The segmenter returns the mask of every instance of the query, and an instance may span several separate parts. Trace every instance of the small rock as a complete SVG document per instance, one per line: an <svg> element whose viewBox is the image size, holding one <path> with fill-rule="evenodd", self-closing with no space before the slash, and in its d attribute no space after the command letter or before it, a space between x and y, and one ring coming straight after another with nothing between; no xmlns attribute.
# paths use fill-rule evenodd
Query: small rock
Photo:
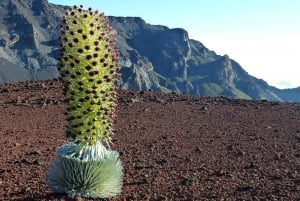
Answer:
<svg viewBox="0 0 300 201"><path fill-rule="evenodd" d="M183 185L188 185L189 186L195 184L199 182L199 179L195 177L190 177L183 180Z"/></svg>
<svg viewBox="0 0 300 201"><path fill-rule="evenodd" d="M159 159L155 162L160 165L163 165L169 162L165 159Z"/></svg>
<svg viewBox="0 0 300 201"><path fill-rule="evenodd" d="M208 107L203 105L203 106L200 107L200 110L203 111L207 111L208 109Z"/></svg>
<svg viewBox="0 0 300 201"><path fill-rule="evenodd" d="M20 104L21 102L22 104L22 100L20 96L17 96L16 103Z"/></svg>
<svg viewBox="0 0 300 201"><path fill-rule="evenodd" d="M149 178L144 178L143 182L146 184L152 184L154 180L155 179Z"/></svg>
<svg viewBox="0 0 300 201"><path fill-rule="evenodd" d="M163 99L157 98L156 97L156 102L164 104L165 102Z"/></svg>
<svg viewBox="0 0 300 201"><path fill-rule="evenodd" d="M44 89L46 89L46 85L43 83L42 82L41 87Z"/></svg>
<svg viewBox="0 0 300 201"><path fill-rule="evenodd" d="M158 168L160 166L157 164L151 164L150 163L149 168Z"/></svg>
<svg viewBox="0 0 300 201"><path fill-rule="evenodd" d="M4 93L6 93L11 92L7 89L3 89L2 92Z"/></svg>
<svg viewBox="0 0 300 201"><path fill-rule="evenodd" d="M48 104L52 105L53 104L53 100L51 99L46 99L46 104Z"/></svg>
<svg viewBox="0 0 300 201"><path fill-rule="evenodd" d="M14 146L20 146L22 144L18 143L14 143Z"/></svg>
<svg viewBox="0 0 300 201"><path fill-rule="evenodd" d="M241 186L237 188L237 191L241 192L244 191L249 191L253 190L253 187L248 185L243 185L245 186Z"/></svg>
<svg viewBox="0 0 300 201"><path fill-rule="evenodd" d="M216 171L212 174L218 177L221 177L226 175L226 172L222 170L217 170L219 171Z"/></svg>
<svg viewBox="0 0 300 201"><path fill-rule="evenodd" d="M241 150L238 150L237 153L238 156L245 156L246 154L247 153Z"/></svg>
<svg viewBox="0 0 300 201"><path fill-rule="evenodd" d="M30 192L31 190L30 186L29 188L28 186L25 190L26 192Z"/></svg>
<svg viewBox="0 0 300 201"><path fill-rule="evenodd" d="M285 155L281 153L275 153L275 155L274 159L277 160L281 160L285 158Z"/></svg>
<svg viewBox="0 0 300 201"><path fill-rule="evenodd" d="M140 100L137 98L132 98L131 101L133 103L138 103Z"/></svg>
<svg viewBox="0 0 300 201"><path fill-rule="evenodd" d="M163 201L167 201L168 199L168 197L163 195L158 195L156 199L156 200Z"/></svg>
<svg viewBox="0 0 300 201"><path fill-rule="evenodd" d="M120 156L122 156L128 154L129 152L125 150L120 150L122 151L119 151Z"/></svg>
<svg viewBox="0 0 300 201"><path fill-rule="evenodd" d="M29 152L29 155L41 155L41 151L39 150L36 150Z"/></svg>
<svg viewBox="0 0 300 201"><path fill-rule="evenodd" d="M32 164L42 165L43 163L43 162L37 159L33 161Z"/></svg>
<svg viewBox="0 0 300 201"><path fill-rule="evenodd" d="M197 147L195 150L195 152L201 153L202 151L200 147Z"/></svg>
<svg viewBox="0 0 300 201"><path fill-rule="evenodd" d="M245 168L248 169L254 169L258 168L258 165L254 162L250 162L250 164Z"/></svg>
<svg viewBox="0 0 300 201"><path fill-rule="evenodd" d="M24 158L21 160L21 163L29 165L27 164L31 164L31 163L28 159Z"/></svg>

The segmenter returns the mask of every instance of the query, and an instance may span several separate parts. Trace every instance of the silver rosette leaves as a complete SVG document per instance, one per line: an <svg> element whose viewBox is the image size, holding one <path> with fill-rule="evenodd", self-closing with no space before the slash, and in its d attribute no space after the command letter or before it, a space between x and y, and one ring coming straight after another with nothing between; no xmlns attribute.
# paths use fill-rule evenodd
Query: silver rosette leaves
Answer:
<svg viewBox="0 0 300 201"><path fill-rule="evenodd" d="M106 149L101 142L97 142L96 144L82 148L80 145L72 142L57 148L55 157L51 164L46 176L49 187L52 192L74 194L82 197L103 198L113 197L121 192L122 188L123 169L120 161L118 152Z"/></svg>

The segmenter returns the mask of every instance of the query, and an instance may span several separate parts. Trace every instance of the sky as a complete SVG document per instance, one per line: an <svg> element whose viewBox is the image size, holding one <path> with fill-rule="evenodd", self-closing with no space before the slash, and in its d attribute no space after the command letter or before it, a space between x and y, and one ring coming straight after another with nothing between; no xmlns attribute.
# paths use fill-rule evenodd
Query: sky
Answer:
<svg viewBox="0 0 300 201"><path fill-rule="evenodd" d="M223 55L227 54L232 59L239 63L249 74L266 81L271 85L280 88L300 87L300 0L47 0L51 3L73 6L74 5L82 5L86 8L91 7L112 16L137 16L142 18L148 23L154 25L164 25L170 28L182 28L188 31L189 38L197 40L204 44L207 48L214 51L219 55Z"/></svg>

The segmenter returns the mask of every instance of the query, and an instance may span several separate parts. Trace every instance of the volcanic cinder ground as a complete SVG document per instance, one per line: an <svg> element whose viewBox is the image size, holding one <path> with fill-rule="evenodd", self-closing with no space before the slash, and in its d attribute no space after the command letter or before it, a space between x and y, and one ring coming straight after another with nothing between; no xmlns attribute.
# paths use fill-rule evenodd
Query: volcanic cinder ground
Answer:
<svg viewBox="0 0 300 201"><path fill-rule="evenodd" d="M300 199L300 104L262 101L234 100L223 97L199 97L174 94L164 94L152 92L138 92L119 90L115 123L115 132L112 149L119 151L124 169L124 184L122 194L110 199L103 199L113 201L134 200L145 201L190 200L277 200L296 201ZM69 141L65 135L66 118L64 114L66 106L62 90L62 83L57 80L39 82L25 82L0 86L0 200L90 200L71 195L62 195L52 194L47 188L45 181L45 175L57 147Z"/></svg>

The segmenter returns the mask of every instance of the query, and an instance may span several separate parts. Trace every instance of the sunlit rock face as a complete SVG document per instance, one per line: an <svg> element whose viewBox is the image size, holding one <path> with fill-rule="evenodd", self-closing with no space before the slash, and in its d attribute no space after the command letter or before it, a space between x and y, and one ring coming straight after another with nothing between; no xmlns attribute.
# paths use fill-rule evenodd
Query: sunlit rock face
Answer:
<svg viewBox="0 0 300 201"><path fill-rule="evenodd" d="M59 76L57 69L58 43L60 21L64 12L65 12L64 8L52 5L45 0L29 0L25 1L17 0L2 0L0 3L0 55L12 63L28 71L30 75L30 79L36 80L37 79L47 79L57 77ZM0 82L13 82L28 78L26 76L22 78L19 74L5 75L11 79L7 80L0 80Z"/></svg>
<svg viewBox="0 0 300 201"><path fill-rule="evenodd" d="M179 28L171 29L165 26L149 24L139 17L109 17L109 21L115 32L117 40L117 46L121 55L120 62L122 75L119 87L124 89L141 90L152 90L166 92L175 92L209 96L226 96L234 98L259 99L266 99L278 101L300 101L299 89L280 90L270 86L264 81L249 75L230 55L221 56L208 49L200 42L189 38L188 33L184 30ZM13 66L15 70L7 70L3 65L0 69L0 83L11 82L30 79L35 80L53 79L60 76L57 67L57 59L59 55L59 44L58 40L62 18L67 7L51 4L44 0L0 0L0 60L5 59L6 66Z"/></svg>

